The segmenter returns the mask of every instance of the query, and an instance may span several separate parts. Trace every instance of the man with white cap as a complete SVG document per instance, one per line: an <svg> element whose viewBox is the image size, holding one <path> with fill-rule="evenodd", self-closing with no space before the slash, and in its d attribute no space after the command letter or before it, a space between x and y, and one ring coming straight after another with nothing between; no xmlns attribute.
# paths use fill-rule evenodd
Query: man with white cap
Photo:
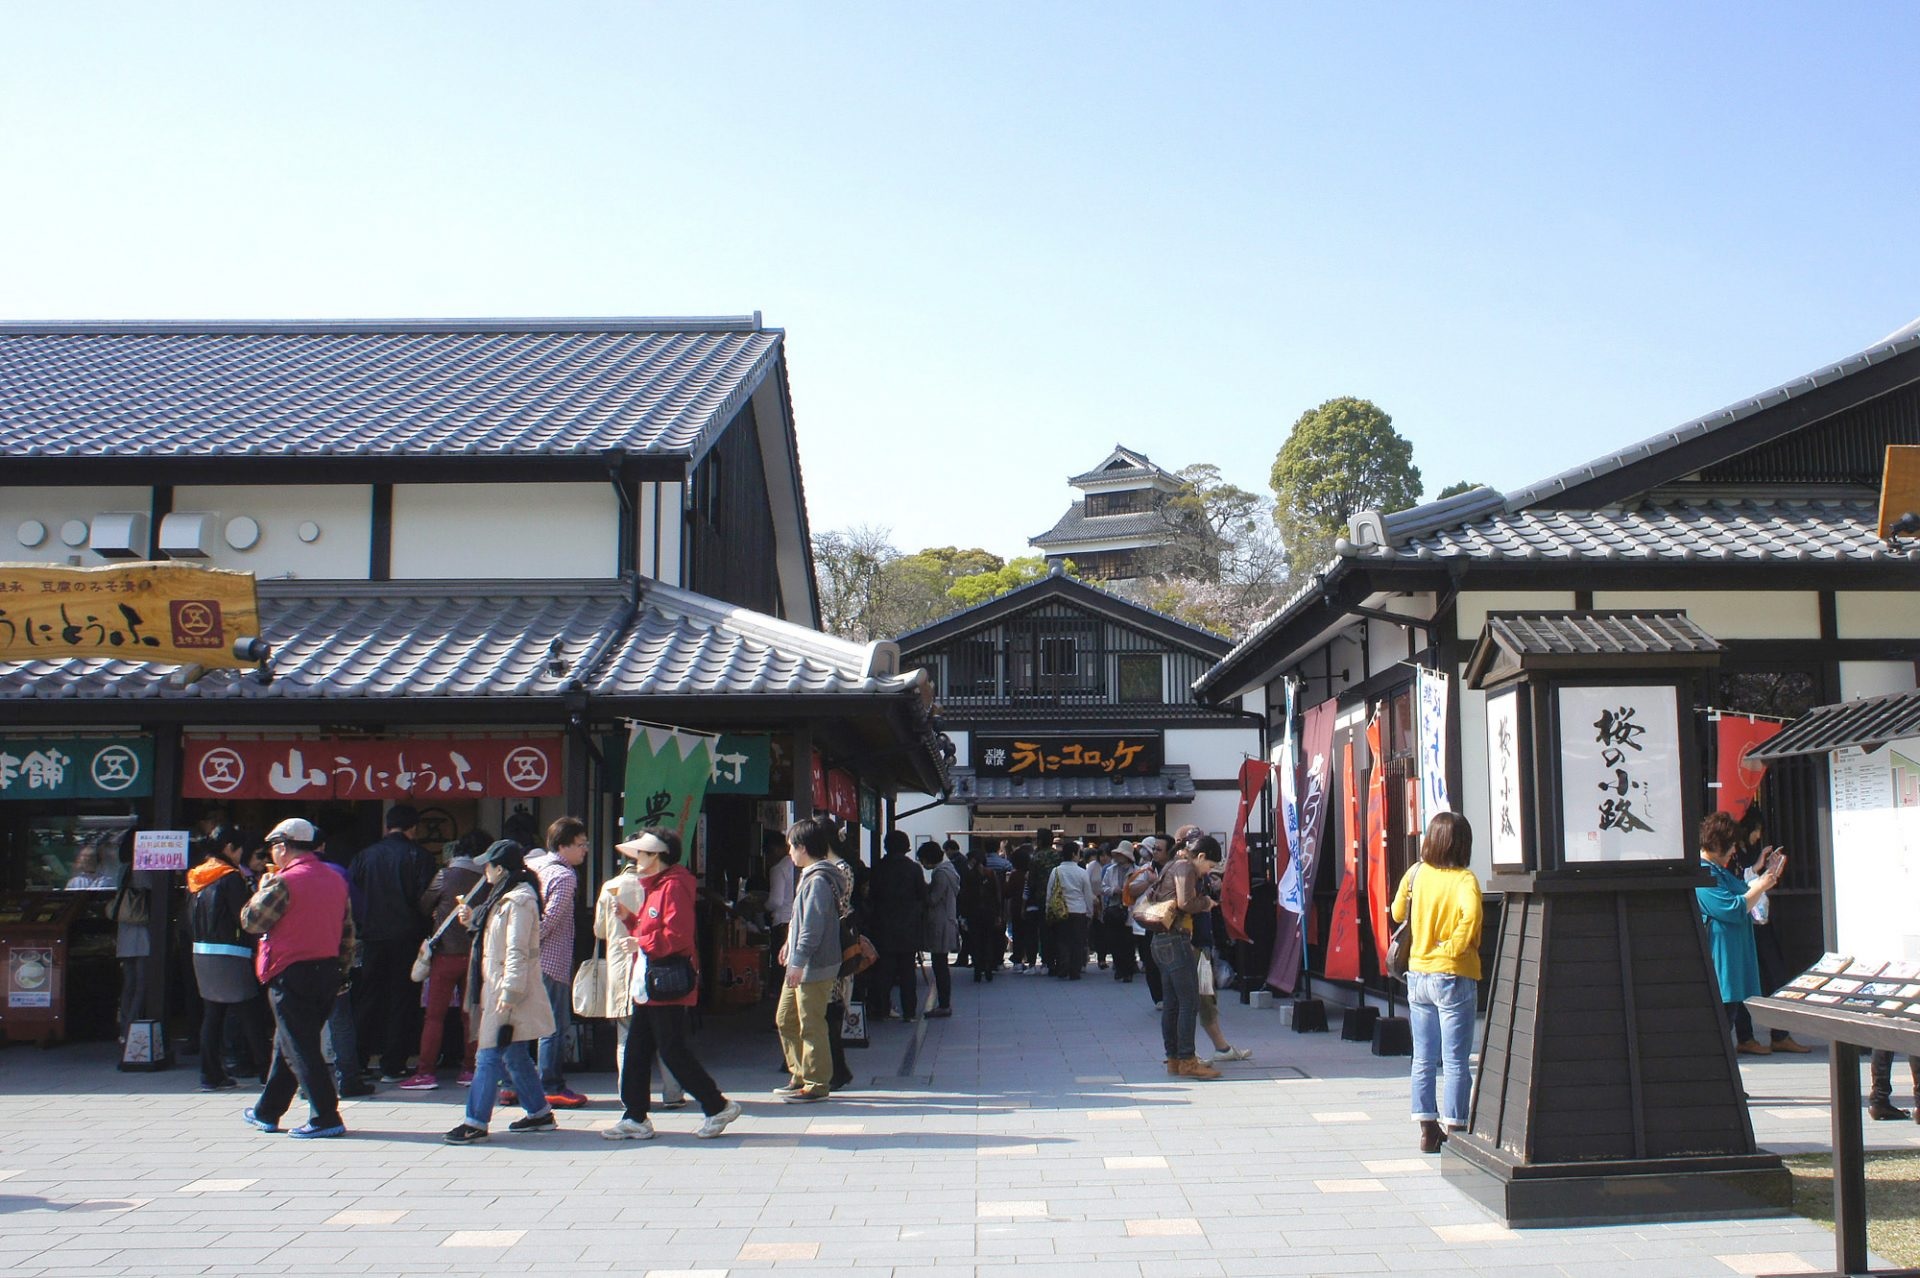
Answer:
<svg viewBox="0 0 1920 1278"><path fill-rule="evenodd" d="M320 837L311 822L296 818L279 822L265 838L275 869L265 876L239 916L242 929L261 936L255 958L257 978L266 986L276 1025L273 1059L266 1082L256 1104L242 1113L246 1122L260 1131L276 1132L299 1087L305 1089L312 1107L309 1122L287 1133L300 1140L344 1136L335 1085L321 1051L321 1035L345 971L351 966L357 944L346 883L315 856Z"/></svg>

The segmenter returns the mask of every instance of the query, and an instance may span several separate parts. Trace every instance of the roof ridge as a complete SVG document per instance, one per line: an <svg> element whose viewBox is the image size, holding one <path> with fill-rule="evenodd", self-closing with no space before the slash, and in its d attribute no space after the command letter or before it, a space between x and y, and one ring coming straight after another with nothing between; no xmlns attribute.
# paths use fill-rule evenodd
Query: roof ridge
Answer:
<svg viewBox="0 0 1920 1278"><path fill-rule="evenodd" d="M670 317L490 317L290 319L197 319L0 321L0 335L177 335L326 334L536 332L784 332L764 327L761 311L745 315Z"/></svg>

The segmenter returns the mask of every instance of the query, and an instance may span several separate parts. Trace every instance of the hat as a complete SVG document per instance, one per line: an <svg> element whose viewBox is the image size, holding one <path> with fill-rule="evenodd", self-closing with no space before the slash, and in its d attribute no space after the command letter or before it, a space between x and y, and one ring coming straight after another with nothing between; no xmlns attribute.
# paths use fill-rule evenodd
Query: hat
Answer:
<svg viewBox="0 0 1920 1278"><path fill-rule="evenodd" d="M649 830L643 830L631 837L616 844L616 851L624 856L629 856L636 851L643 851L656 856L670 851L667 843Z"/></svg>
<svg viewBox="0 0 1920 1278"><path fill-rule="evenodd" d="M388 809L384 828L391 830L405 830L419 824L420 818L418 811L412 806L405 804L396 804Z"/></svg>
<svg viewBox="0 0 1920 1278"><path fill-rule="evenodd" d="M516 840L503 838L495 841L479 856L475 859L475 864L482 866L497 864L509 869L523 868L526 854L526 847Z"/></svg>
<svg viewBox="0 0 1920 1278"><path fill-rule="evenodd" d="M313 844L318 841L318 833L313 824L305 819L290 818L280 822L269 831L265 839L266 844L283 843Z"/></svg>

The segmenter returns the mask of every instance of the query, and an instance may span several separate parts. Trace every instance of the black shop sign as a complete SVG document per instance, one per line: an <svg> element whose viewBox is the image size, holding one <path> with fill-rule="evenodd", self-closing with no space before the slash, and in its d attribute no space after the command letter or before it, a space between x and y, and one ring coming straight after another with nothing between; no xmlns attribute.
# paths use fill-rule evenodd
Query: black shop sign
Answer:
<svg viewBox="0 0 1920 1278"><path fill-rule="evenodd" d="M972 752L976 773L983 776L1034 777L1115 777L1159 774L1164 764L1163 739L1156 733L982 736L975 739Z"/></svg>

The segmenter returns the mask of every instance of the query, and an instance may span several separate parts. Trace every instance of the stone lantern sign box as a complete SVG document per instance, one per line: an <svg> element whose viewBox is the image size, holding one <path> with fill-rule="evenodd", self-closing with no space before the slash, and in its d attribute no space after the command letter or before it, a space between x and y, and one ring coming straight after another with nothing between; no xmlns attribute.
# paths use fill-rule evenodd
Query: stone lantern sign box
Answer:
<svg viewBox="0 0 1920 1278"><path fill-rule="evenodd" d="M1505 894L1468 1126L1447 1142L1445 1175L1516 1227L1777 1214L1786 1200L1788 1177L1778 1158L1756 1149L1694 887L1708 881L1693 847L1704 791L1693 709L1700 672L1718 663L1721 645L1680 612L1492 613L1467 667L1467 685L1487 693L1488 830L1476 832L1491 854L1490 888Z"/></svg>

